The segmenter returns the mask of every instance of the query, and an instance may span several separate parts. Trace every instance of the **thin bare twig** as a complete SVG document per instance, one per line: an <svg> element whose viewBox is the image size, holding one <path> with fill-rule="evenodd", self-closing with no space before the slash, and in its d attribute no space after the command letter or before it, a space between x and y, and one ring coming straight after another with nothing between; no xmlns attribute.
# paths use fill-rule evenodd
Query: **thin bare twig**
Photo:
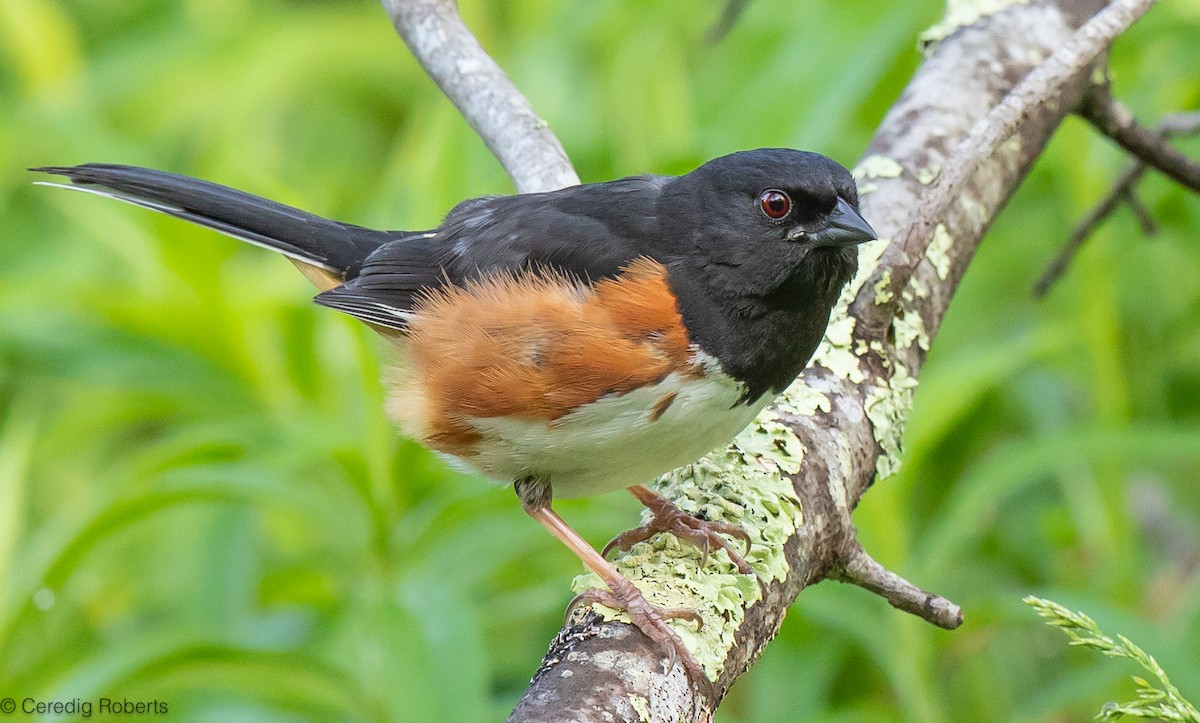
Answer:
<svg viewBox="0 0 1200 723"><path fill-rule="evenodd" d="M1200 111L1193 111L1174 114L1166 117L1159 124L1158 131L1168 138L1200 134Z"/></svg>
<svg viewBox="0 0 1200 723"><path fill-rule="evenodd" d="M1137 196L1135 189L1129 188L1122 195L1122 199L1133 214L1141 229L1144 235L1151 236L1157 233L1157 224L1150 211L1145 206Z"/></svg>
<svg viewBox="0 0 1200 723"><path fill-rule="evenodd" d="M711 44L719 43L733 28L744 11L749 4L750 0L726 0L721 16L710 29L707 35L707 41Z"/></svg>
<svg viewBox="0 0 1200 723"><path fill-rule="evenodd" d="M1101 223L1106 218L1125 200L1135 184L1144 174L1146 167L1143 163L1138 162L1129 166L1122 174L1111 191L1076 227L1066 243L1035 284L1033 291L1035 297L1043 297L1061 276L1085 241Z"/></svg>
<svg viewBox="0 0 1200 723"><path fill-rule="evenodd" d="M485 51L460 18L455 0L381 0L397 30L417 60L476 131L512 178L518 192L540 192L578 184L579 180L561 144L504 72Z"/></svg>
<svg viewBox="0 0 1200 723"><path fill-rule="evenodd" d="M1033 290L1034 296L1040 298L1045 296L1053 284L1059 279L1084 243L1101 223L1105 219L1125 200L1135 184L1144 174L1146 166L1139 162L1131 165L1124 171L1109 194L1087 214L1085 218L1077 225L1067 242L1036 282Z"/></svg>
<svg viewBox="0 0 1200 723"><path fill-rule="evenodd" d="M926 592L883 566L869 555L856 539L850 543L842 565L829 574L830 578L862 587L883 597L895 608L917 616L939 627L949 630L957 629L963 623L963 615L960 607L944 597Z"/></svg>
<svg viewBox="0 0 1200 723"><path fill-rule="evenodd" d="M897 291L905 288L933 235L934 228L951 204L958 199L964 184L984 160L990 158L1037 107L1055 97L1066 83L1089 67L1112 41L1150 9L1156 0L1115 0L1077 30L1072 37L1019 82L1002 101L974 126L968 136L959 143L925 201L914 213L905 233L891 242L872 276L862 288L851 307L851 314L858 319L856 334L869 341L882 337L895 314L902 294L893 293L888 301L876 304L877 289L887 285Z"/></svg>
<svg viewBox="0 0 1200 723"><path fill-rule="evenodd" d="M1140 124L1126 107L1114 98L1106 87L1103 91L1092 94L1080 110L1080 115L1133 156L1147 165L1161 172L1182 185L1200 193L1200 163L1193 161L1166 143L1168 135L1162 129L1152 130ZM1175 125L1184 128L1190 115L1193 124L1200 124L1200 112L1172 120Z"/></svg>
<svg viewBox="0 0 1200 723"><path fill-rule="evenodd" d="M1035 297L1044 297L1063 274L1082 246L1104 220L1123 202L1128 205L1147 236L1156 233L1156 226L1148 211L1135 196L1134 188L1149 166L1157 167L1142 156L1135 154L1135 160L1121 174L1110 191L1084 218L1076 227L1067 241L1036 282L1033 291ZM1190 112L1171 115L1163 119L1154 131L1145 131L1160 140L1143 148L1163 147L1177 153L1165 145L1166 139L1200 133L1200 112ZM1195 164L1183 157L1190 166Z"/></svg>

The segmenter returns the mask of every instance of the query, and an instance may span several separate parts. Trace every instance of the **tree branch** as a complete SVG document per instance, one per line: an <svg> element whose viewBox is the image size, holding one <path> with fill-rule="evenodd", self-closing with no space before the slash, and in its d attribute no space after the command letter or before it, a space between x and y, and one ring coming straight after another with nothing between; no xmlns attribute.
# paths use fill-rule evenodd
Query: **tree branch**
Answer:
<svg viewBox="0 0 1200 723"><path fill-rule="evenodd" d="M850 512L873 481L895 472L913 387L933 335L987 225L1011 195L1065 114L1078 103L1090 85L1086 69L1129 15L1105 15L1088 58L1072 30L1091 9L1077 3L1017 3L962 27L938 43L882 124L858 169L864 214L884 237L904 238L913 224L912 213L951 161L950 154L1038 63L1065 46L1072 54L1065 77L1043 85L1055 98L1026 102L1006 134L954 184L958 203L945 203L931 247L907 262L908 283L901 283L877 262L883 241L863 250L863 272L845 295L812 366L783 397L728 448L663 479L660 490L687 509L741 524L756 541L748 558L766 585L764 594L715 557L704 571L696 571L699 555L665 535L618 558L615 563L658 605L714 611L701 633L677 628L715 681L713 696L692 687L678 667L667 671L662 652L617 617L607 622L598 611L581 611L561 632L510 721L635 719L644 710L650 720L704 720L777 631L785 608L805 586L832 577L863 584L904 609L950 624L957 621L954 607L887 572L862 555L844 553L857 549ZM895 307L895 316L872 336L856 334L858 319L846 313L851 300L863 294ZM577 581L576 590L593 583L586 577Z"/></svg>
<svg viewBox="0 0 1200 723"><path fill-rule="evenodd" d="M1106 218L1116 209L1119 204L1132 198L1132 189L1144 174L1146 166L1139 162L1131 165L1122 173L1110 193L1078 224L1066 243L1036 282L1033 289L1034 297L1045 297L1051 287L1063 274L1078 251L1099 225Z"/></svg>
<svg viewBox="0 0 1200 723"><path fill-rule="evenodd" d="M931 192L916 208L900 242L890 244L873 275L855 300L850 313L859 320L859 331L868 340L889 324L900 302L897 295L882 303L877 302L876 288L884 283L883 275L888 274L891 288L905 288L916 264L924 257L927 246L937 238L933 228L950 204L958 200L965 181L974 174L979 164L992 157L1000 146L1029 118L1037 106L1057 97L1061 88L1097 60L1114 40L1153 5L1156 0L1116 0L1089 20L1049 57L1021 79L987 115L979 120L954 151Z"/></svg>
<svg viewBox="0 0 1200 723"><path fill-rule="evenodd" d="M1134 188L1150 165L1162 171L1163 164L1177 166L1185 177L1200 177L1200 166L1183 156L1184 165L1179 165L1178 160L1165 159L1156 149L1165 148L1173 155L1182 155L1166 146L1166 139L1174 137L1200 133L1200 111L1170 115L1163 119L1154 131L1140 130L1137 136L1152 135L1160 140L1153 143L1142 143L1137 146L1143 150L1141 154L1135 153L1135 161L1123 171L1111 190L1076 227L1066 243L1036 282L1033 291L1035 297L1044 297L1051 287L1063 274L1081 247L1097 228L1123 201L1134 214L1146 235L1152 235L1156 229L1153 219L1134 194ZM1093 122L1103 133L1111 121L1101 120L1104 114L1100 113ZM1111 106L1108 117L1118 116L1122 113Z"/></svg>
<svg viewBox="0 0 1200 723"><path fill-rule="evenodd" d="M829 578L855 583L885 597L891 604L948 628L958 624L962 613L946 599L925 592L873 561L857 542L850 514L872 482L897 470L901 437L919 371L953 294L988 225L1010 197L1064 116L1079 104L1092 86L1087 71L1115 37L1151 5L1154 0L1117 0L1107 7L1099 0L1011 0L947 18L920 69L885 118L857 170L864 213L885 239L862 249L862 271L842 297L814 363L790 389L727 448L661 478L658 489L686 510L740 524L753 539L748 558L757 576L740 575L723 555L711 555L702 570L700 551L662 534L619 555L614 563L654 604L700 610L706 625L676 628L714 682L710 691L694 685L678 666L669 666L662 649L610 611L581 607L561 629L510 721L708 720L722 697L778 631L786 608L804 587ZM409 47L493 149L522 191L555 186L565 164L561 148L462 25L451 0L383 0ZM585 575L575 580L576 591L599 583ZM526 168L529 153L540 160Z"/></svg>
<svg viewBox="0 0 1200 723"><path fill-rule="evenodd" d="M398 32L418 62L454 104L508 172L519 193L547 191L578 184L579 180L559 141L503 71L486 52L459 16L456 0L381 0Z"/></svg>
<svg viewBox="0 0 1200 723"><path fill-rule="evenodd" d="M883 597L895 608L917 616L941 628L952 630L960 626L963 620L961 608L943 597L926 592L883 566L872 558L858 542L854 541L842 564L828 575L828 579L854 584Z"/></svg>
<svg viewBox="0 0 1200 723"><path fill-rule="evenodd" d="M1117 102L1106 87L1101 91L1091 94L1080 110L1080 115L1138 160L1166 175L1182 185L1200 193L1200 165L1170 146L1167 142L1172 125L1154 130L1149 129L1139 123L1125 106ZM1189 128L1188 120L1195 125L1198 114L1182 114L1171 119L1172 123L1182 128Z"/></svg>

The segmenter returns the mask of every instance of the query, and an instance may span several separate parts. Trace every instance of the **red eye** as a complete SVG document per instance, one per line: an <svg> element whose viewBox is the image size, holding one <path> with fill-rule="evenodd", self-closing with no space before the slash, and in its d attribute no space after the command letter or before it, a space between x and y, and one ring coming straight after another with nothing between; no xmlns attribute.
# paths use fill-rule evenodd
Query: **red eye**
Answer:
<svg viewBox="0 0 1200 723"><path fill-rule="evenodd" d="M760 207L763 213L769 218L773 220L777 220L787 216L793 206L790 197L782 191L774 189L770 189L762 193L759 198Z"/></svg>

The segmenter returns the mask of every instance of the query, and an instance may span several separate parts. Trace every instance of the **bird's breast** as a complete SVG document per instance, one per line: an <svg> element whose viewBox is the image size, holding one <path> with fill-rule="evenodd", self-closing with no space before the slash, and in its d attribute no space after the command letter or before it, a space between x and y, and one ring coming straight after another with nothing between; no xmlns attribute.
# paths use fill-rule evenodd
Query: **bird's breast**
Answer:
<svg viewBox="0 0 1200 723"><path fill-rule="evenodd" d="M634 484L693 460L736 434L766 402L743 403L744 387L721 371L720 364L691 343L661 265L645 259L632 263L621 275L590 285L551 273L504 274L429 294L415 309L407 335L397 339L398 359L389 381L389 412L407 434L503 482L533 474L548 478L556 496L580 496Z"/></svg>
<svg viewBox="0 0 1200 723"><path fill-rule="evenodd" d="M704 376L672 374L657 383L588 403L549 424L503 417L471 420L480 436L467 463L501 482L532 474L550 482L554 497L583 497L614 490L647 481L670 470L689 463L730 440L747 425L769 400L769 396L748 404L740 400L744 387L716 369Z"/></svg>

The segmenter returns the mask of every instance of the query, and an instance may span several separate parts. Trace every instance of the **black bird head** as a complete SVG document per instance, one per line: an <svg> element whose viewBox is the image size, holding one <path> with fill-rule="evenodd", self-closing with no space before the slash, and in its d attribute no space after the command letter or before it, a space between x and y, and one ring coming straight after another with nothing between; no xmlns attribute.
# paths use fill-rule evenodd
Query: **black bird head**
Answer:
<svg viewBox="0 0 1200 723"><path fill-rule="evenodd" d="M857 193L852 176L843 166L819 154L786 149L760 149L723 156L671 181L664 188L656 204L659 233L675 258L668 265L684 319L691 336L721 363L723 369L746 385L745 399L754 399L767 390L781 391L800 373L818 346L839 293L857 271L857 245L876 238L875 232L858 213Z"/></svg>
<svg viewBox="0 0 1200 723"><path fill-rule="evenodd" d="M877 238L875 232L858 213L857 191L851 173L835 161L815 153L786 149L759 149L731 154L711 161L667 184L657 208L661 232L689 257L696 260L709 285L739 296L753 297L785 304L797 293L827 297L836 294L857 269L857 244Z"/></svg>

